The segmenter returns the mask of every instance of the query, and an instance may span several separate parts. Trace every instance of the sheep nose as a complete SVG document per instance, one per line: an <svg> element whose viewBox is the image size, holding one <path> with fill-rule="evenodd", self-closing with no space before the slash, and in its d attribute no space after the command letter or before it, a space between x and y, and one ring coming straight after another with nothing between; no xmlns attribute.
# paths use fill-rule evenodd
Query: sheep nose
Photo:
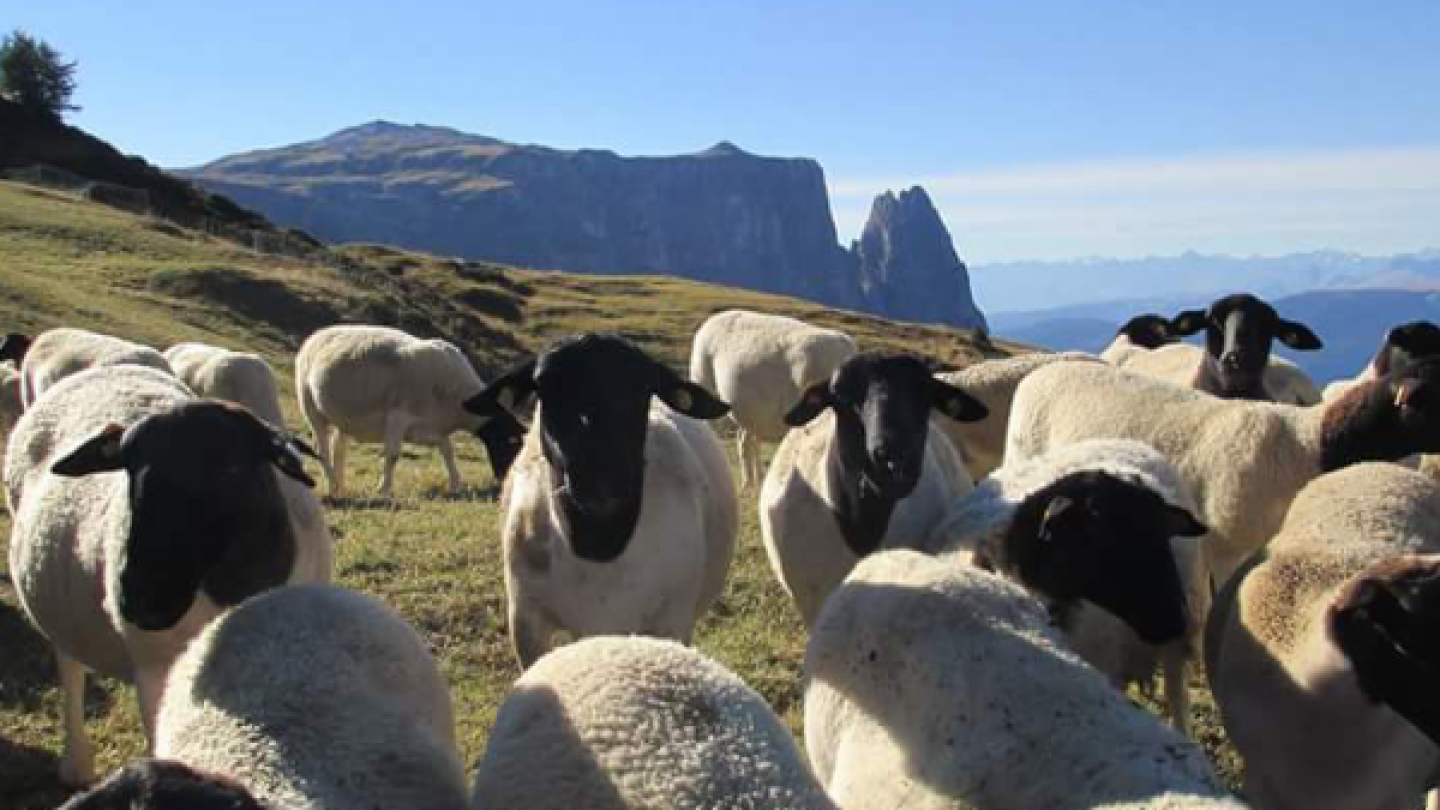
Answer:
<svg viewBox="0 0 1440 810"><path fill-rule="evenodd" d="M1221 364L1226 368L1232 370L1237 370L1242 367L1243 357L1237 352L1232 351L1224 353L1221 357Z"/></svg>

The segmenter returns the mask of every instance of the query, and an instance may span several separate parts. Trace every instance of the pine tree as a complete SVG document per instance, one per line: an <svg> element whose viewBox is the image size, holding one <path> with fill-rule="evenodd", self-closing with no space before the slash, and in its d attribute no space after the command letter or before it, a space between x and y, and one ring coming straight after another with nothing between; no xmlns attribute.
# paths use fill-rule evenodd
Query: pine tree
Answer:
<svg viewBox="0 0 1440 810"><path fill-rule="evenodd" d="M37 115L58 120L67 112L80 109L69 102L76 88L75 76L76 62L64 62L62 55L46 43L18 29L5 37L0 46L0 97L17 104Z"/></svg>

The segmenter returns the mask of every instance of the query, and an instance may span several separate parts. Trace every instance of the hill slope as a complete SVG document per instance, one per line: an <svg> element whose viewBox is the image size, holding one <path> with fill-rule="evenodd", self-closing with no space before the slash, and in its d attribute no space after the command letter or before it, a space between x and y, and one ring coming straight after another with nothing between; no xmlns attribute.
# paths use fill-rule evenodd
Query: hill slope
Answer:
<svg viewBox="0 0 1440 810"><path fill-rule="evenodd" d="M161 346L182 340L202 340L259 351L276 366L282 388L290 392L293 351L309 330L336 320L378 321L456 338L489 374L557 336L578 330L607 329L625 332L678 368L684 368L691 334L703 317L722 307L743 306L790 314L850 330L867 347L919 350L959 366L981 355L969 334L950 329L901 325L782 298L672 279L578 277L451 261L378 247L356 247L329 254L325 264L279 259L52 191L0 182L0 331L34 331L63 324L102 330ZM462 437L456 443L465 480L475 486L459 499L443 496L444 473L430 454L409 447L396 472L396 500L327 503L326 517L336 536L337 582L384 598L418 628L434 651L451 686L464 760L474 767L500 701L518 674L504 634L505 607L493 482L477 444ZM742 500L742 533L725 595L696 631L700 647L740 673L796 728L799 721L798 674L805 634L764 559L752 495ZM59 745L58 690L48 649L22 615L7 571L0 570L0 808L38 810L56 807L65 797L54 776ZM102 679L88 690L88 725L102 771L141 754L144 748L132 690ZM359 446L350 458L350 477L361 490L379 474L375 449ZM0 567L8 557L9 517L0 509ZM291 427L300 427L288 394L283 399Z"/></svg>
<svg viewBox="0 0 1440 810"><path fill-rule="evenodd" d="M783 294L895 319L977 327L985 322L970 294L968 275L928 197L916 190L878 197L863 244L846 250L838 244L822 169L813 159L760 157L723 142L699 153L666 157L625 157L599 149L562 150L510 143L440 127L399 125L378 120L315 141L227 157L181 174L272 218L333 242L378 242L468 258L593 275L665 275Z"/></svg>

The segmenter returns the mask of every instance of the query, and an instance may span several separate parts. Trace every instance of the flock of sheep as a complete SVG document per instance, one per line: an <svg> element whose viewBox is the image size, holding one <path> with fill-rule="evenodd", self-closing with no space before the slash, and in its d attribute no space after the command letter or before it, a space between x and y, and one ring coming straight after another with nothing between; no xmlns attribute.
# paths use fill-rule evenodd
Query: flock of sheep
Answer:
<svg viewBox="0 0 1440 810"><path fill-rule="evenodd" d="M1188 667L1201 657L1228 735L1246 762L1245 800L1259 808L1418 808L1440 776L1440 488L1418 454L1440 452L1440 329L1422 322L1393 328L1366 369L1322 395L1297 367L1270 355L1272 341L1311 351L1320 339L1255 297L1237 294L1201 310L1133 318L1103 355L1027 355L937 375L915 357L859 352L851 337L778 316L735 310L714 315L695 335L688 380L617 335L574 335L484 385L456 346L380 327L332 326L309 337L297 356L295 390L315 448L283 430L273 375L260 357L192 343L159 351L73 328L0 342L0 417L10 428L3 478L13 523L10 568L24 613L53 646L64 700L63 781L87 789L65 808L996 808L1238 808L1189 736ZM438 446L454 489L460 486L449 435L463 429L482 438L502 487L500 528L511 643L524 672L502 705L472 786L466 787L446 684L417 632L375 598L331 587L331 539L302 457L318 459L332 496L343 494L346 438L384 444L384 495L404 441ZM766 555L810 633L803 669L805 754L758 693L688 645L696 622L721 595L736 544L740 494L756 494ZM134 682L151 754L97 783L81 709L87 670ZM1170 725L1128 701L1123 689L1161 675ZM728 415L738 425L739 489L709 421ZM762 476L760 442L781 443ZM1204 348L1177 341L1204 332Z"/></svg>

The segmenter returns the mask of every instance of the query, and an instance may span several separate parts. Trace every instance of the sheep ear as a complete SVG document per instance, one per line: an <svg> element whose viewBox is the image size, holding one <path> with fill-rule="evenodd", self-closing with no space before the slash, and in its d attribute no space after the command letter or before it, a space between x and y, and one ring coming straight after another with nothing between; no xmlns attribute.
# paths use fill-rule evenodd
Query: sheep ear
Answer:
<svg viewBox="0 0 1440 810"><path fill-rule="evenodd" d="M81 477L95 473L115 471L124 468L122 441L125 428L120 425L112 423L107 425L53 464L51 468L52 473L66 477Z"/></svg>
<svg viewBox="0 0 1440 810"><path fill-rule="evenodd" d="M681 380L676 376L672 381L658 385L653 393L674 410L692 418L708 420L720 418L730 412L730 406L698 384Z"/></svg>
<svg viewBox="0 0 1440 810"><path fill-rule="evenodd" d="M1200 537L1208 533L1208 527L1195 518L1189 511L1178 506L1166 505L1165 510L1168 531L1170 537Z"/></svg>
<svg viewBox="0 0 1440 810"><path fill-rule="evenodd" d="M791 427L799 427L809 423L834 404L834 399L831 393L828 381L822 381L811 386L802 395L800 400L784 417L785 423Z"/></svg>
<svg viewBox="0 0 1440 810"><path fill-rule="evenodd" d="M1203 310L1188 310L1178 313L1170 322L1171 331L1178 336L1190 336L1198 333L1207 327L1209 320L1207 313Z"/></svg>
<svg viewBox="0 0 1440 810"><path fill-rule="evenodd" d="M270 461L284 474L312 489L316 482L305 470L302 455L307 455L318 459L318 454L303 441L297 437L289 436L274 432L271 438Z"/></svg>
<svg viewBox="0 0 1440 810"><path fill-rule="evenodd" d="M9 333L0 339L0 361L11 360L18 366L22 364L25 355L30 347L32 340L29 336L19 333Z"/></svg>
<svg viewBox="0 0 1440 810"><path fill-rule="evenodd" d="M932 377L930 382L932 402L934 409L956 421L965 422L975 422L985 419L989 414L988 409L980 402L959 388Z"/></svg>
<svg viewBox="0 0 1440 810"><path fill-rule="evenodd" d="M1323 342L1308 327L1299 322L1279 319L1276 337L1289 348L1302 351L1313 351L1323 348Z"/></svg>
<svg viewBox="0 0 1440 810"><path fill-rule="evenodd" d="M531 358L503 374L480 392L463 403L465 410L478 416L487 417L497 416L501 409L514 413L522 402L536 391L534 376L537 363L536 358Z"/></svg>

